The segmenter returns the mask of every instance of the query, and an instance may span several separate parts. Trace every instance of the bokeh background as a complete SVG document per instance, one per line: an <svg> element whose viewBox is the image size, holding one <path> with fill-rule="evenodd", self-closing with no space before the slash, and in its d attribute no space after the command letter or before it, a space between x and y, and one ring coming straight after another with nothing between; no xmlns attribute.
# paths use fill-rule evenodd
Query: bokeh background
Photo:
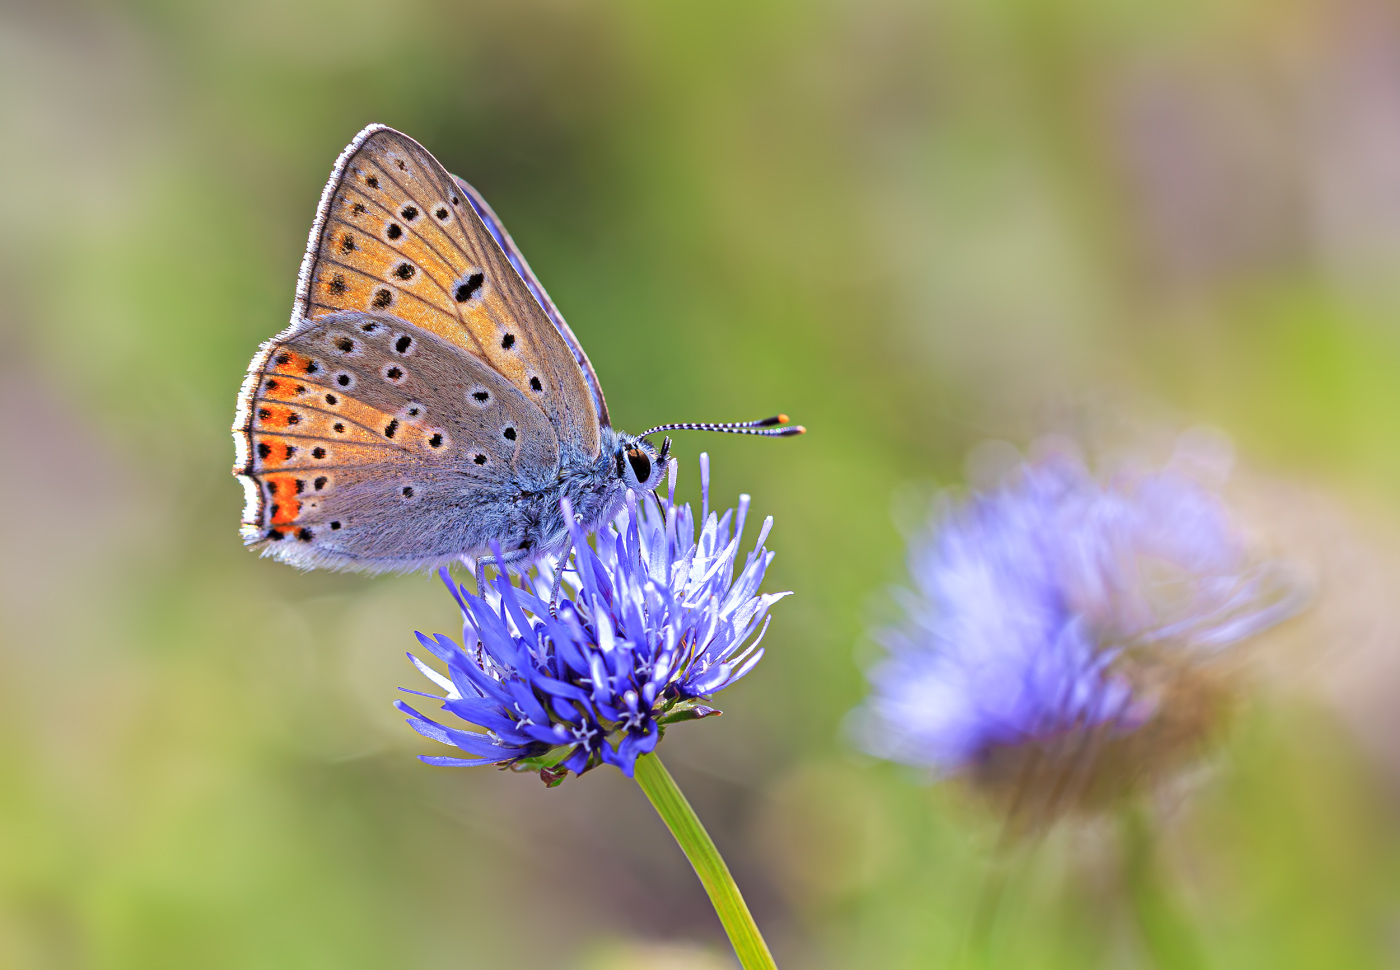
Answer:
<svg viewBox="0 0 1400 970"><path fill-rule="evenodd" d="M1239 497L1261 537L1315 573L1315 609L1261 648L1260 676L1214 756L1160 807L1164 875L1211 967L1394 967L1400 959L1400 119L1400 7L1380 0L896 0L478 3L293 0L223 3L4 0L0 7L0 786L0 966L22 968L713 968L730 966L722 934L691 871L636 787L609 768L548 791L532 776L429 768L390 702L418 678L403 657L415 630L452 632L455 610L435 580L298 573L242 550L228 426L247 359L286 320L307 229L331 161L360 126L378 120L410 133L489 198L590 352L620 427L789 412L812 433L781 443L681 434L684 488L694 490L694 456L710 451L720 501L747 490L777 521L769 588L798 591L777 609L764 664L723 698L724 717L673 729L662 752L728 857L784 967L1151 967L1125 903L1109 826L1065 825L1035 846L1010 845L975 797L859 755L843 727L903 576L901 532L936 488L965 483L968 450L988 437L1023 445L1045 431L1148 428L1153 441L1200 422L1228 432L1240 459ZM987 886L1004 886L992 954L966 943Z"/></svg>

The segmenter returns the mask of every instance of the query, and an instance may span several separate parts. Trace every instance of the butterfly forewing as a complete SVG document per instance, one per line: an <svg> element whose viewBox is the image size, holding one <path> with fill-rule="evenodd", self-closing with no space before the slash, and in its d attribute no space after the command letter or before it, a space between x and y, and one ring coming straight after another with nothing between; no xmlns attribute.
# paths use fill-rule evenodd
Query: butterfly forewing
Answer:
<svg viewBox="0 0 1400 970"><path fill-rule="evenodd" d="M562 446L588 457L598 454L601 394L595 398L572 347L550 318L452 176L418 142L390 129L372 126L360 134L343 155L323 197L299 283L297 314L309 320L344 311L370 311L393 315L438 336L488 364L546 416Z"/></svg>
<svg viewBox="0 0 1400 970"><path fill-rule="evenodd" d="M584 349L541 284L499 218L474 187L459 177L453 176L455 184L465 195L496 243L501 247L510 262L571 350L589 388L600 424L610 425L606 403L598 378Z"/></svg>

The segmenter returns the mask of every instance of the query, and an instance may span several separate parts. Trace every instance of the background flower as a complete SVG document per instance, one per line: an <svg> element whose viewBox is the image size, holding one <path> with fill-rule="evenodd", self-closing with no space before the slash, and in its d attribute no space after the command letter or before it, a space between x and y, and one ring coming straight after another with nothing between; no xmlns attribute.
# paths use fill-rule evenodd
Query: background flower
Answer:
<svg viewBox="0 0 1400 970"><path fill-rule="evenodd" d="M925 532L913 540L908 566L917 591L905 597L906 623L882 635L890 655L870 673L874 689L858 719L862 743L876 755L946 773L970 768L994 787L1010 787L1018 805L1043 781L1054 808L1082 797L1097 798L1180 754L1210 729L1224 697L1214 661L1222 649L1269 627L1294 611L1300 599L1277 563L1253 561L1218 496L1180 471L1124 472L1101 484L1078 459L1058 453L1022 467L1003 486L960 503L944 498Z"/></svg>
<svg viewBox="0 0 1400 970"><path fill-rule="evenodd" d="M601 763L614 764L630 777L637 757L654 749L666 724L719 713L701 702L746 675L759 660L770 607L788 593L764 594L758 591L773 554L763 547L773 521L767 517L751 552L737 564L750 498L741 494L738 508L719 513L709 510L709 457L702 454L700 523L689 505L674 504L675 467L672 463L666 504L637 501L629 491L625 510L597 535L594 547L575 525L575 567L565 573L566 596L552 615L548 604L554 562L517 587L502 573L480 598L441 572L463 613L463 649L446 636L417 635L421 644L449 668L445 677L414 656L418 669L446 691L442 708L485 733L446 726L399 702L413 727L427 737L458 747L470 757L424 756L432 764L462 766L500 764L538 769L547 782L558 783L568 771L580 774Z"/></svg>

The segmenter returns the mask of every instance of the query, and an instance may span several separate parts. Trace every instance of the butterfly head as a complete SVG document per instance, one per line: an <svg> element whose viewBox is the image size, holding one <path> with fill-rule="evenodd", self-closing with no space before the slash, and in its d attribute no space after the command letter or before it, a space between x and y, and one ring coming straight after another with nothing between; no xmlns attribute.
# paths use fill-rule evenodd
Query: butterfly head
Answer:
<svg viewBox="0 0 1400 970"><path fill-rule="evenodd" d="M670 439L666 438L659 450L640 437L618 432L613 455L613 471L631 489L638 491L649 491L658 488L665 475L667 463L669 459Z"/></svg>

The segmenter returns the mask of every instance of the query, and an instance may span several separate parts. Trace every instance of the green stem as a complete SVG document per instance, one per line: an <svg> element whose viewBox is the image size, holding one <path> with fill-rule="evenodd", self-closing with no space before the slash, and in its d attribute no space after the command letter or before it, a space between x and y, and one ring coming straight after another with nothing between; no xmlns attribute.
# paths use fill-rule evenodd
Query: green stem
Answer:
<svg viewBox="0 0 1400 970"><path fill-rule="evenodd" d="M1149 956L1160 970L1206 970L1208 963L1202 946L1187 915L1183 913L1169 888L1164 882L1149 821L1140 806L1127 806L1122 810L1121 821L1124 874L1131 908Z"/></svg>
<svg viewBox="0 0 1400 970"><path fill-rule="evenodd" d="M992 860L992 868L986 876L973 910L968 941L968 952L972 966L986 970L995 966L1000 942L998 932L1002 919L1009 876L1009 863L1003 857Z"/></svg>
<svg viewBox="0 0 1400 970"><path fill-rule="evenodd" d="M725 930L744 970L776 970L776 965L760 932L726 864L696 814L668 771L654 753L637 758L634 777L668 827L698 875Z"/></svg>

